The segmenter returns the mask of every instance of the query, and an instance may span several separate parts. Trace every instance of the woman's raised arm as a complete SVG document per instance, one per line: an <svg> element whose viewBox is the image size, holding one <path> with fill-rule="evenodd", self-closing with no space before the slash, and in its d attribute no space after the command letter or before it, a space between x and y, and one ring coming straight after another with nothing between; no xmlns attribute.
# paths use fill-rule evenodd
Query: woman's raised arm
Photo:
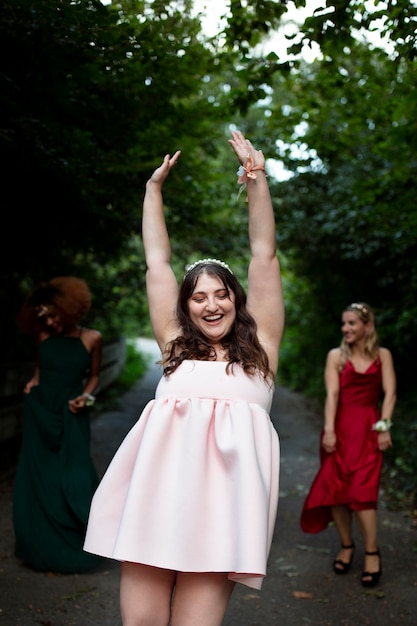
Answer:
<svg viewBox="0 0 417 626"><path fill-rule="evenodd" d="M262 151L254 149L250 141L239 131L234 131L229 142L234 150L242 166L239 182L246 183L249 214L249 237L251 253L251 259L248 276L248 293L247 306L257 323L259 338L268 355L270 369L276 374L278 364L278 354L284 326L284 305L280 267L276 252L276 244L275 221L270 193L265 172L265 159Z"/></svg>
<svg viewBox="0 0 417 626"><path fill-rule="evenodd" d="M153 173L147 183L143 205L142 228L142 236L147 267L146 282L150 318L155 337L162 352L165 348L166 344L178 334L178 327L175 314L178 292L178 283L170 265L171 247L165 221L162 191L162 186L170 171L177 161L180 155L180 150L172 156L166 155L161 165Z"/></svg>

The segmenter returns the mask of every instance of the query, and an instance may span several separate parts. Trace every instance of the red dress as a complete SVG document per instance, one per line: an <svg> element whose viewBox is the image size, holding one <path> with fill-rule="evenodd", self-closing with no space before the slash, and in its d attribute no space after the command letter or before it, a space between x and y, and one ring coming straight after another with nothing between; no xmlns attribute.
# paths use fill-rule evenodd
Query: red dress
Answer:
<svg viewBox="0 0 417 626"><path fill-rule="evenodd" d="M383 455L378 449L377 439L378 435L371 427L381 418L379 405L382 389L381 361L378 357L364 373L357 372L351 362L347 361L340 375L339 401L335 421L335 430L337 438L336 451L328 454L320 445L321 466L313 482L305 501L301 516L301 529L307 533L318 533L325 529L332 520L331 506L346 505L352 510L377 509L377 503Z"/></svg>

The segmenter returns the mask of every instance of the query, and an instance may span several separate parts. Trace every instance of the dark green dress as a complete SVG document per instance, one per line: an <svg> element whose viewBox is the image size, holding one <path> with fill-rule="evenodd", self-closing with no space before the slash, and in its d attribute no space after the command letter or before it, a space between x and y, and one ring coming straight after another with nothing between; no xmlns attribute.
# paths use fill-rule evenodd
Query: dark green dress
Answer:
<svg viewBox="0 0 417 626"><path fill-rule="evenodd" d="M83 551L85 531L91 500L98 483L98 476L91 456L90 445L90 422L88 408L76 415L70 412L67 402L83 392L83 381L90 365L90 355L79 337L55 336L42 341L39 346L39 384L24 396L23 435L17 467L14 489L13 518L16 540L15 554L27 565L35 570L65 573L76 573L92 569L101 562L98 558Z"/></svg>

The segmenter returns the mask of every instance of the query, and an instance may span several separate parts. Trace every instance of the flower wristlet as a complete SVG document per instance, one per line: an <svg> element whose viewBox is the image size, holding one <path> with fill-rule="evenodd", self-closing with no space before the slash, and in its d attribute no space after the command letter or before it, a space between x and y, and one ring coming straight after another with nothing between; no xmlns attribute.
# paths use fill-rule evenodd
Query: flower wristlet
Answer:
<svg viewBox="0 0 417 626"><path fill-rule="evenodd" d="M238 179L238 184L241 185L237 197L239 198L241 193L249 179L255 180L257 178L256 171L261 171L265 172L265 169L263 165L254 165L254 161L251 155L248 152L246 165L241 165L237 171Z"/></svg>
<svg viewBox="0 0 417 626"><path fill-rule="evenodd" d="M85 406L88 407L90 407L94 405L95 401L95 397L92 395L87 393L83 393L82 396L82 397L86 398Z"/></svg>
<svg viewBox="0 0 417 626"><path fill-rule="evenodd" d="M379 433L383 432L387 432L391 429L392 425L392 424L391 420L387 419L380 419L382 420L378 420L372 427L372 431L373 429Z"/></svg>

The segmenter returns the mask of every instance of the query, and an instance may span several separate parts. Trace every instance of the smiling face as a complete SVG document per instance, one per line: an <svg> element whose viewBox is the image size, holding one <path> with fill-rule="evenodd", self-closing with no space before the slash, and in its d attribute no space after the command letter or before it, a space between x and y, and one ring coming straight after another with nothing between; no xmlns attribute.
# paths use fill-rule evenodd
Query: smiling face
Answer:
<svg viewBox="0 0 417 626"><path fill-rule="evenodd" d="M41 305L37 307L38 317L41 321L45 331L51 335L57 335L61 334L64 330L64 324L58 309L52 304L48 304L46 305Z"/></svg>
<svg viewBox="0 0 417 626"><path fill-rule="evenodd" d="M218 344L230 331L236 318L235 298L233 292L227 290L221 280L216 276L204 272L199 275L191 296L188 300L188 308L190 319L194 324L207 338L213 345Z"/></svg>
<svg viewBox="0 0 417 626"><path fill-rule="evenodd" d="M342 333L347 344L351 346L365 340L369 327L369 323L364 323L360 318L359 314L354 311L344 311L342 317L342 328L341 326Z"/></svg>

